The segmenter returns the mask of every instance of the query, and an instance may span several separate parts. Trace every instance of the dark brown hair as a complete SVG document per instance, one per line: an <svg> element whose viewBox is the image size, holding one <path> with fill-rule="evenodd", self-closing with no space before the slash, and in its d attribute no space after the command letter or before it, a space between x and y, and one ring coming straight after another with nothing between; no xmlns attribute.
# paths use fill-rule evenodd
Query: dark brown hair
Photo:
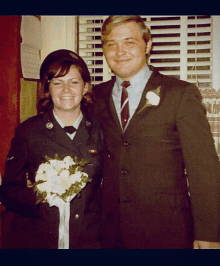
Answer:
<svg viewBox="0 0 220 266"><path fill-rule="evenodd" d="M86 64L80 56L73 52L69 50L62 49L51 53L46 57L41 66L40 72L40 76L42 96L38 103L37 110L38 108L38 113L44 112L53 107L53 103L49 91L49 83L55 76L56 78L65 76L69 72L71 67L74 66L77 68L84 82L84 83L88 83L89 87L89 91L84 95L82 100L81 105L85 105L92 102L92 95L90 87L91 79L90 74L88 68Z"/></svg>

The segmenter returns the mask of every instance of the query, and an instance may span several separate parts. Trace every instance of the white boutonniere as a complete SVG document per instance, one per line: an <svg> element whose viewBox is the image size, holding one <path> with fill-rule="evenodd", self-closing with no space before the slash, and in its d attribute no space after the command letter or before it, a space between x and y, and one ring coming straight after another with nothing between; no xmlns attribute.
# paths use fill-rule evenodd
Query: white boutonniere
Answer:
<svg viewBox="0 0 220 266"><path fill-rule="evenodd" d="M139 113L144 109L148 107L154 106L158 106L160 101L160 92L161 86L157 87L155 90L149 91L147 92L146 97L146 102L144 106L138 113Z"/></svg>

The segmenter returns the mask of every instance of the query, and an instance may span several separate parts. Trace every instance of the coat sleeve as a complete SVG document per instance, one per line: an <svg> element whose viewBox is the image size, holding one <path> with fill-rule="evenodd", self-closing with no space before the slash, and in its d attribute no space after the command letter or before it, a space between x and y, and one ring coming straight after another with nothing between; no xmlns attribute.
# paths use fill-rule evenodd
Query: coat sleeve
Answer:
<svg viewBox="0 0 220 266"><path fill-rule="evenodd" d="M11 211L25 216L34 216L39 206L36 205L36 196L32 188L27 188L27 183L26 174L28 171L28 145L26 140L25 135L23 130L21 130L22 126L19 125L15 131L15 135L11 142L11 145L5 167L5 173L3 177L1 191L3 204Z"/></svg>
<svg viewBox="0 0 220 266"><path fill-rule="evenodd" d="M194 240L212 241L216 242L220 241L220 172L218 158L215 148L214 142L208 121L206 117L206 112L204 108L199 90L193 85L189 85L186 89L181 100L177 116L177 128L179 133L189 184L189 189L193 214L194 226Z"/></svg>

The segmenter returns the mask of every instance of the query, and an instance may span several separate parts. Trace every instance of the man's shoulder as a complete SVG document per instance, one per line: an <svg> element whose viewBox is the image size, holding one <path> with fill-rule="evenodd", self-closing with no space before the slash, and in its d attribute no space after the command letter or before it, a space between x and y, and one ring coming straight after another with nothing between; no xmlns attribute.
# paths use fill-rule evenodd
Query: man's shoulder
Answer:
<svg viewBox="0 0 220 266"><path fill-rule="evenodd" d="M115 78L114 76L111 80L104 82L101 83L94 86L92 89L95 95L98 93L99 94L105 94L108 89L109 87L109 89L112 88L115 82Z"/></svg>
<svg viewBox="0 0 220 266"><path fill-rule="evenodd" d="M181 80L177 78L172 77L165 75L161 74L163 77L163 83L164 83L171 86L178 87L182 87L195 86L195 85L187 81Z"/></svg>

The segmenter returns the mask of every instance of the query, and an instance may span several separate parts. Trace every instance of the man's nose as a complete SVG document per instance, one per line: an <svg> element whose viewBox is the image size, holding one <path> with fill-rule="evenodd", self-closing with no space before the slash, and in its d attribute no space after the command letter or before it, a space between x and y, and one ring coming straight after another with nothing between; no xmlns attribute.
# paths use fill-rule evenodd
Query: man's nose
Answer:
<svg viewBox="0 0 220 266"><path fill-rule="evenodd" d="M122 55L127 52L126 51L126 50L124 45L122 44L118 44L117 47L117 51L116 51L118 55Z"/></svg>

